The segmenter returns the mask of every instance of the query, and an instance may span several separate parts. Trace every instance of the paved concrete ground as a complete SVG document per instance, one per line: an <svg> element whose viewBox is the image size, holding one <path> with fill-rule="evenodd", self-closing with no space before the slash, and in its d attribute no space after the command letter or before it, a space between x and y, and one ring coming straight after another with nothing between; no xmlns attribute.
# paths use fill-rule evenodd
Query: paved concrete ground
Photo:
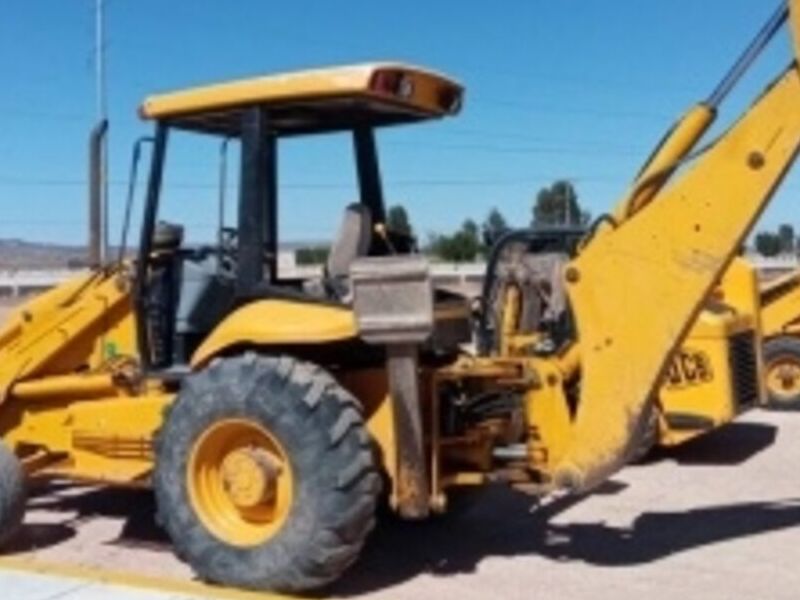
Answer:
<svg viewBox="0 0 800 600"><path fill-rule="evenodd" d="M727 428L683 448L656 456L649 464L627 468L597 494L587 498L563 500L532 511L530 499L501 488L485 491L473 504L443 518L416 524L385 522L376 530L360 562L328 594L345 598L413 599L426 598L583 599L678 598L682 600L743 598L794 599L800 597L800 485L797 463L800 458L800 414L756 413ZM171 555L166 539L152 521L152 497L147 493L118 492L53 486L34 491L24 533L6 552L13 560L42 565L53 563L122 570L179 581L191 580L191 572ZM25 578L0 566L1 597L17 600L56 598L52 580ZM104 597L98 583L57 596L73 600ZM20 592L7 596L10 585L33 585L37 590L26 596ZM116 596L112 597L156 598L151 592ZM58 585L82 585L71 579L60 579ZM174 591L160 597L175 597Z"/></svg>
<svg viewBox="0 0 800 600"><path fill-rule="evenodd" d="M112 585L60 576L51 576L21 572L3 571L0 575L0 584L3 590L3 597L12 600L147 600L195 600L198 596L165 592L152 591L117 585Z"/></svg>

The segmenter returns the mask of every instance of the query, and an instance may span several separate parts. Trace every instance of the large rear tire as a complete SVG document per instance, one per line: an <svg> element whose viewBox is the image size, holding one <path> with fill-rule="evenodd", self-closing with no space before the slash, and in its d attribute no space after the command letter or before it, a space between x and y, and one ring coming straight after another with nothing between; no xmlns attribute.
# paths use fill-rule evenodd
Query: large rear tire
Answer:
<svg viewBox="0 0 800 600"><path fill-rule="evenodd" d="M295 592L320 587L338 578L356 559L374 523L376 504L381 485L369 438L358 402L321 368L286 357L276 358L251 355L220 360L185 381L158 437L154 485L160 518L179 553L204 580L249 589Z"/></svg>
<svg viewBox="0 0 800 600"><path fill-rule="evenodd" d="M9 450L7 446L0 441L0 547L2 547L16 535L22 524L25 510L26 496L26 481L24 472L20 462L14 453Z"/></svg>
<svg viewBox="0 0 800 600"><path fill-rule="evenodd" d="M777 410L800 410L800 339L790 336L780 336L768 340L764 345L764 354L765 370L768 404L769 408Z"/></svg>

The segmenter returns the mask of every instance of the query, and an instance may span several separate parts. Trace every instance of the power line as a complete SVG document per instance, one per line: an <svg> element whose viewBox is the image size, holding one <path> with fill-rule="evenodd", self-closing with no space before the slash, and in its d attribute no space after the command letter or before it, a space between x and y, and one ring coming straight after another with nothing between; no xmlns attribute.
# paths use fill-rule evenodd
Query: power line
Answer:
<svg viewBox="0 0 800 600"><path fill-rule="evenodd" d="M572 181L618 181L618 179L603 175L566 175L555 173L535 174L525 178L453 178L387 179L384 185L398 187L435 186L453 186L516 185L537 184L543 179L568 179ZM86 180L74 179L35 179L0 177L0 186L21 187L82 187L87 185ZM328 189L353 189L355 184L351 182L328 182L284 183L279 185L282 189L303 190ZM215 183L197 182L164 182L164 189L209 190L216 190L220 187ZM129 182L118 180L113 180L108 183L113 187L122 187L127 186Z"/></svg>
<svg viewBox="0 0 800 600"><path fill-rule="evenodd" d="M508 100L500 98L487 98L471 99L467 98L465 102L467 106L475 103L501 107L505 109L523 110L545 114L555 114L589 116L596 118L617 119L636 119L664 121L674 117L674 114L629 110L610 110L587 107L539 104L520 100Z"/></svg>
<svg viewBox="0 0 800 600"><path fill-rule="evenodd" d="M89 115L77 113L65 113L17 107L0 107L0 114L7 116L13 116L16 118L41 120L56 121L86 121L91 118Z"/></svg>
<svg viewBox="0 0 800 600"><path fill-rule="evenodd" d="M384 143L388 146L413 147L419 150L430 148L446 150L480 152L494 154L533 154L544 155L553 154L560 155L564 154L579 155L601 155L606 157L611 155L624 156L640 156L643 152L630 148L626 149L618 148L551 146L529 146L525 147L515 146L494 146L483 144L457 144L430 142L426 141L421 143L406 141L394 141Z"/></svg>
<svg viewBox="0 0 800 600"><path fill-rule="evenodd" d="M462 127L459 125L451 125L436 129L430 128L429 131L433 130L438 135L457 137L466 137L484 139L490 138L548 144L555 143L562 143L565 141L560 138L556 139L544 137L518 132L499 131L494 129L488 129L468 127ZM597 147L605 151L609 148L610 140L586 139L581 139L569 143L589 147ZM637 148L643 152L650 148L644 145ZM638 147L632 146L625 146L626 149L634 149Z"/></svg>

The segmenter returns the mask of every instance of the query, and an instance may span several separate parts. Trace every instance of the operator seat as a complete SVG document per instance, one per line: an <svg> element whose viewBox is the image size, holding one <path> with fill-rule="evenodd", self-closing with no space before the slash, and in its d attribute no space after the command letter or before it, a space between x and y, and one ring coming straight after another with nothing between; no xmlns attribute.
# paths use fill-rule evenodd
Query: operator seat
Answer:
<svg viewBox="0 0 800 600"><path fill-rule="evenodd" d="M342 221L335 237L332 242L323 273L323 280L319 282L308 282L304 289L312 295L330 297L347 303L350 295L349 272L351 264L357 259L368 255L372 241L372 217L370 209L362 204L354 203L346 207Z"/></svg>
<svg viewBox="0 0 800 600"><path fill-rule="evenodd" d="M372 238L372 216L370 210L362 204L354 203L347 206L337 234L332 243L325 267L325 277L332 280L339 280L346 279L349 275L350 266L353 261L368 254Z"/></svg>

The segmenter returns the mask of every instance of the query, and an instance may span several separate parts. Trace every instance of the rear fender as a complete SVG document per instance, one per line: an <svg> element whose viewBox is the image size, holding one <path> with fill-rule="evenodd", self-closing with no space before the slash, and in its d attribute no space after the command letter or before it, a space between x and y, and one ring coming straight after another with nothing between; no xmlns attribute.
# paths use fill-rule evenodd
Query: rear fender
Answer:
<svg viewBox="0 0 800 600"><path fill-rule="evenodd" d="M191 367L200 368L214 357L233 347L244 345L253 346L274 346L323 344L356 338L358 334L354 314L349 308L308 302L279 300L259 300L246 305L234 311L218 325L194 353L191 359Z"/></svg>

